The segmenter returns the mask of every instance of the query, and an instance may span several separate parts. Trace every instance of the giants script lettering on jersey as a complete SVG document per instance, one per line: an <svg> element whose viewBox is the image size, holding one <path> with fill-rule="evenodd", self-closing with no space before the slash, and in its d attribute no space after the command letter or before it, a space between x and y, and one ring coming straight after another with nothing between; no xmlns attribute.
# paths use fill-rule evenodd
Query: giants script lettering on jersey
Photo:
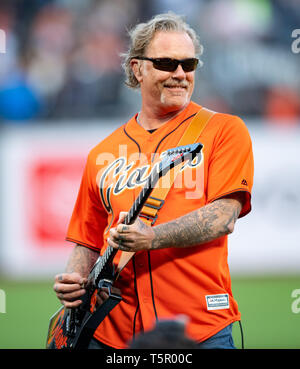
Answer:
<svg viewBox="0 0 300 369"><path fill-rule="evenodd" d="M99 185L100 196L104 206L108 213L111 213L112 209L110 201L111 194L117 196L125 190L137 187L143 187L151 175L157 172L159 164L159 159L157 154L150 154L152 165L147 161L147 156L143 154L137 153L131 155L128 160L125 156L113 158L111 153L102 153L97 157L96 164L101 165L106 162L110 162L107 166L101 169L98 173L97 178L97 182ZM190 171L185 171L186 168L194 169L200 166L202 162L203 155L198 155L191 161L186 161L180 171L182 174L184 170L186 175L178 175L174 184L174 188L196 188L198 194L203 192L199 189L203 187L203 176L200 171L192 171L196 172L193 176ZM161 185L163 188L168 187L170 180L170 171L162 178ZM156 162L154 159L157 157Z"/></svg>

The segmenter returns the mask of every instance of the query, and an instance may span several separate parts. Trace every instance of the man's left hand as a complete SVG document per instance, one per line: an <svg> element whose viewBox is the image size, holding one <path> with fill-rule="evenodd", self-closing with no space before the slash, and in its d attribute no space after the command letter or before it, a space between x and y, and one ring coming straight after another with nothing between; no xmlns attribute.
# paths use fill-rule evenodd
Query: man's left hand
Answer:
<svg viewBox="0 0 300 369"><path fill-rule="evenodd" d="M119 218L118 223L116 227L110 229L110 235L108 240L108 244L113 247L118 249L124 251L134 252L142 250L147 250L151 249L152 241L155 236L153 229L149 226L145 224L142 220L138 218L134 223L130 225L122 224L127 214L126 212L121 212Z"/></svg>

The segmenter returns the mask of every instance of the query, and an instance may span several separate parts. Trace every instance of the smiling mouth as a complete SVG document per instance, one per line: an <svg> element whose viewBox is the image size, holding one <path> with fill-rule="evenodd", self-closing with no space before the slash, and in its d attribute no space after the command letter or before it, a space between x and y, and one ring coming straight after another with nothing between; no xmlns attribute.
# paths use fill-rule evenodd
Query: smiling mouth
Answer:
<svg viewBox="0 0 300 369"><path fill-rule="evenodd" d="M164 85L164 87L172 89L186 89L187 87L188 86L176 85Z"/></svg>

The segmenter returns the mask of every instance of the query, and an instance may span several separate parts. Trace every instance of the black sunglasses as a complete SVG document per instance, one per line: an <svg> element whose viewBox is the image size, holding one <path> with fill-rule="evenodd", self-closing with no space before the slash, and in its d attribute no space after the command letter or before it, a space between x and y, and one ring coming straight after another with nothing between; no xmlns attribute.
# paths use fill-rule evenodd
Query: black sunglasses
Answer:
<svg viewBox="0 0 300 369"><path fill-rule="evenodd" d="M151 58L139 56L135 57L131 59L146 60L151 61L153 64L154 68L160 70L164 71L173 72L177 69L179 64L183 67L182 68L185 72L189 72L194 71L197 67L199 60L196 58L190 58L178 60L179 59L165 58Z"/></svg>

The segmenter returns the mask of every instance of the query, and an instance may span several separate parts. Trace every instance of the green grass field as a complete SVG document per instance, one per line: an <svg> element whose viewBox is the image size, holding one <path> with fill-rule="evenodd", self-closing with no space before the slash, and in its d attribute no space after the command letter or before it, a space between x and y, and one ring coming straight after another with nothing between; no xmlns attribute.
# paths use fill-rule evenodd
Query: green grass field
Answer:
<svg viewBox="0 0 300 369"><path fill-rule="evenodd" d="M291 296L293 290L300 289L300 276L295 277L241 278L233 277L232 282L233 293L238 302L242 316L245 348L284 348L300 348L300 311L298 314L292 311L293 298ZM44 348L49 318L60 306L52 290L52 281L33 282L23 281L11 281L0 279L0 288L5 294L5 313L0 313L0 349L6 348L17 349L32 348L37 349ZM239 326L236 322L233 332L236 346L241 348L241 338Z"/></svg>

